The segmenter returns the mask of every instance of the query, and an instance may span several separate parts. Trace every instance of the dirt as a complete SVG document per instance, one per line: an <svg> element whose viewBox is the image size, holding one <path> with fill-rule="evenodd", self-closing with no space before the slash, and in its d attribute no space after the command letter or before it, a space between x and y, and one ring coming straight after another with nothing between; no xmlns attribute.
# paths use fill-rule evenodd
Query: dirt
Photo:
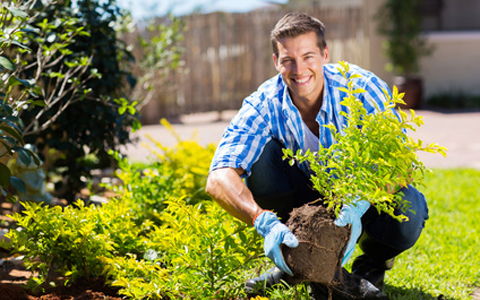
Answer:
<svg viewBox="0 0 480 300"><path fill-rule="evenodd" d="M286 224L289 228L299 240L299 246L295 248L284 247L282 251L286 262L294 274L293 278L290 278L291 283L312 282L316 282L328 285L332 284L336 273L341 270L341 260L343 256L344 250L350 238L350 227L339 227L334 224L334 216L328 214L323 206L309 205L305 205L293 210L289 219Z"/></svg>
<svg viewBox="0 0 480 300"><path fill-rule="evenodd" d="M9 256L9 253L3 250L1 253L3 263L0 267L0 299L3 300L119 300L123 299L117 292L117 290L109 287L99 281L85 282L80 282L73 285L64 286L62 278L55 278L56 287L47 288L44 293L35 293L31 291L26 291L25 287L29 277L31 276L31 272L27 271L20 258Z"/></svg>
<svg viewBox="0 0 480 300"><path fill-rule="evenodd" d="M476 289L471 295L473 300L480 300L480 287Z"/></svg>

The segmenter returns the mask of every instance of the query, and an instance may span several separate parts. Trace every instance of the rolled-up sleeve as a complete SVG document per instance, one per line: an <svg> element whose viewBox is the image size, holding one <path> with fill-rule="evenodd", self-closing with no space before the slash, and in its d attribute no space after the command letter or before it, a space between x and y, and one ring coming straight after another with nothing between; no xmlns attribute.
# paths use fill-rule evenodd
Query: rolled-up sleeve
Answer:
<svg viewBox="0 0 480 300"><path fill-rule="evenodd" d="M251 171L251 166L257 161L265 146L271 138L271 129L269 123L267 122L268 116L261 104L255 100L255 94L246 99L239 112L232 120L230 124L226 129L216 151L210 167L210 172L217 169L227 167L236 168L240 168L246 171L245 176L249 176Z"/></svg>

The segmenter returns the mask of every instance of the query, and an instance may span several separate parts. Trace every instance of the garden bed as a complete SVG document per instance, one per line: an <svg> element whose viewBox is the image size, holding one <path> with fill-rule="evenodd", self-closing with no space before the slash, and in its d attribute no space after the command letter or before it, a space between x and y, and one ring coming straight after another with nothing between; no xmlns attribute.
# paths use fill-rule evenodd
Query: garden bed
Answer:
<svg viewBox="0 0 480 300"><path fill-rule="evenodd" d="M7 250L0 248L0 298L3 300L93 300L118 300L123 299L114 288L106 286L101 282L87 282L77 283L71 286L65 286L63 283L63 278L57 278L54 280L56 287L47 288L45 293L32 293L25 290L28 279L32 273L26 269L20 256L13 255ZM6 215L15 212L11 203L3 202L0 209L2 213L0 219L3 225L8 225L11 220Z"/></svg>
<svg viewBox="0 0 480 300"><path fill-rule="evenodd" d="M80 283L70 286L64 286L62 282L62 278L55 278L56 287L48 288L45 293L28 293L24 288L31 273L24 266L21 260L16 257L12 256L6 251L0 251L3 263L0 267L0 298L3 300L88 300L119 300L124 299L118 295L116 290L106 286L101 282L86 282Z"/></svg>

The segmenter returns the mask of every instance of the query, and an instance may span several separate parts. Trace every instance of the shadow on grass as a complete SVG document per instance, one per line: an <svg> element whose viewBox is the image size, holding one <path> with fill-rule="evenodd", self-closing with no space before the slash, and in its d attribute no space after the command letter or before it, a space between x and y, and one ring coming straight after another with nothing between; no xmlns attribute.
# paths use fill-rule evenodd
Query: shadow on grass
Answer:
<svg viewBox="0 0 480 300"><path fill-rule="evenodd" d="M386 285L384 289L385 294L392 300L459 300L461 299L448 298L443 295L433 295L425 292L417 288L409 289L405 288Z"/></svg>

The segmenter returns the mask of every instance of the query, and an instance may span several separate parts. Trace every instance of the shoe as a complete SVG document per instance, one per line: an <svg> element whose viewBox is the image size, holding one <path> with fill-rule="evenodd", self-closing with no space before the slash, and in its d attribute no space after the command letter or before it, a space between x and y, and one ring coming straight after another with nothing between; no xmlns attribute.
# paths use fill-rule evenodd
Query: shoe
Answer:
<svg viewBox="0 0 480 300"><path fill-rule="evenodd" d="M277 267L268 270L264 273L257 277L246 281L245 286L245 292L249 295L263 295L266 289L272 287L273 285L281 283L284 278L288 275Z"/></svg>
<svg viewBox="0 0 480 300"><path fill-rule="evenodd" d="M374 260L366 255L359 255L354 261L352 265L352 273L357 276L358 276L367 280L380 290L383 290L384 284L385 272L393 267L395 258L392 258L386 261L380 262Z"/></svg>
<svg viewBox="0 0 480 300"><path fill-rule="evenodd" d="M312 300L361 300L389 300L389 298L380 290L368 281L367 280L350 273L346 270L342 268L341 277L338 273L332 284L328 285L317 283L310 283L310 296ZM344 278L341 280L338 278Z"/></svg>
<svg viewBox="0 0 480 300"><path fill-rule="evenodd" d="M358 276L367 280L380 290L383 290L384 285L385 273L388 270L392 269L395 261L395 257L405 250L403 249L398 249L381 242L371 236L366 232L364 232L357 243L364 254L359 256L353 261L352 268L352 274Z"/></svg>

